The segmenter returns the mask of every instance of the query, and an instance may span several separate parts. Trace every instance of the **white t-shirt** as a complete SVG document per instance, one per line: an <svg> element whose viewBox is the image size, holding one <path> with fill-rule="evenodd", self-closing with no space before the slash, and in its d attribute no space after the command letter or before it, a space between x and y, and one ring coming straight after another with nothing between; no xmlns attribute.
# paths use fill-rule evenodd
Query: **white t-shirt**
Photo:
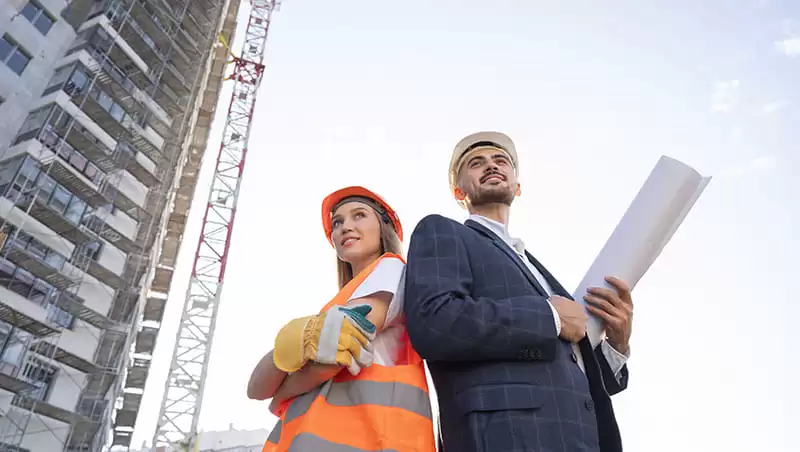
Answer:
<svg viewBox="0 0 800 452"><path fill-rule="evenodd" d="M392 294L392 299L388 308L383 330L377 336L372 343L374 350L374 363L385 366L395 366L400 348L400 341L405 331L405 325L403 313L405 265L400 259L392 257L382 258L372 272L355 290L348 301L348 305L358 304L356 300L381 292L386 292Z"/></svg>

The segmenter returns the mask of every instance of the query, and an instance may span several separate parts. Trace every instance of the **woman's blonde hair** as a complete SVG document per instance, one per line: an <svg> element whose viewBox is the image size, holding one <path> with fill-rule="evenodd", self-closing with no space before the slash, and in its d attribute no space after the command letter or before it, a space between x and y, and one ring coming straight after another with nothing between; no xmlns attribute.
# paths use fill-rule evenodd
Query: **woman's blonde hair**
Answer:
<svg viewBox="0 0 800 452"><path fill-rule="evenodd" d="M380 254L389 253L402 255L402 244L397 233L385 213L381 213L380 208L371 200L364 200L360 199L357 201L366 203L375 214L380 224L381 242L381 247ZM340 259L337 257L337 273L340 290L349 282L354 278L353 271L351 264ZM338 203L333 212L344 203L351 200L344 200Z"/></svg>

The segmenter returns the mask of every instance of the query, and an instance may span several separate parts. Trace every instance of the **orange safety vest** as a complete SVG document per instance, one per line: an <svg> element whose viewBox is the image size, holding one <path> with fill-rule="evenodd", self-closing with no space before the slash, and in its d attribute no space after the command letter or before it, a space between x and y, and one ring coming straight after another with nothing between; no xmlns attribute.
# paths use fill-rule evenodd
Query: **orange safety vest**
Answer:
<svg viewBox="0 0 800 452"><path fill-rule="evenodd" d="M314 390L284 402L280 409L280 419L264 445L262 452L318 452L348 447L348 451L436 452L429 394L423 361L410 345L407 334L402 338L404 351L395 366L387 367L375 364L365 368L355 377L344 371ZM324 312L334 306L346 304L357 287L369 276L380 261L386 257L403 258L394 254L386 253L353 278L320 312Z"/></svg>

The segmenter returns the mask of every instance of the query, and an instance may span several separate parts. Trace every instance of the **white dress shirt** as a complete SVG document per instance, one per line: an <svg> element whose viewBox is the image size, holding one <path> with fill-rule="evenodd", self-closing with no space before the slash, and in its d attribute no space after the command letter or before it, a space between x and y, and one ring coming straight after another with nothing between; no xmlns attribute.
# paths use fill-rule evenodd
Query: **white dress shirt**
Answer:
<svg viewBox="0 0 800 452"><path fill-rule="evenodd" d="M468 218L487 228L503 240L510 248L516 252L549 296L553 294L552 288L544 276L528 258L525 253L525 248L524 244L520 239L511 237L505 224L493 220L482 216L473 214ZM620 373L629 356L621 353L616 350L604 339L601 344L601 348L602 352L609 364L611 369L614 373L616 379L620 381ZM580 368L585 373L583 358L577 344L572 344L573 350L578 359L577 361ZM561 326L558 314L553 305L548 302L553 312L554 319L556 326L556 333L560 334Z"/></svg>

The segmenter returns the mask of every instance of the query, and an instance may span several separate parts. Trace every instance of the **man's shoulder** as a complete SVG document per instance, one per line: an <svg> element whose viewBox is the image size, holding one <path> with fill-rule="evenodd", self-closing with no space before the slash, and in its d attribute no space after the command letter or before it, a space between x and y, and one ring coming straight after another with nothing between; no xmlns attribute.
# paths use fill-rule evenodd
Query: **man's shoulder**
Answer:
<svg viewBox="0 0 800 452"><path fill-rule="evenodd" d="M429 214L421 219L416 226L415 231L426 230L430 230L439 231L446 230L454 232L458 232L466 227L464 224L450 218L437 214Z"/></svg>

